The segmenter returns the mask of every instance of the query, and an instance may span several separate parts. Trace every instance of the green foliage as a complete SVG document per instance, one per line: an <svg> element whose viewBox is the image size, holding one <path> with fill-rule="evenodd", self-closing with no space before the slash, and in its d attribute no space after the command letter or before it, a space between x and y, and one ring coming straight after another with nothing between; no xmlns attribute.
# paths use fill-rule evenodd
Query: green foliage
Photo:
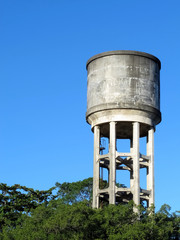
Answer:
<svg viewBox="0 0 180 240"><path fill-rule="evenodd" d="M157 213L154 213L154 207L148 210L143 207L139 207L140 215L135 214L133 211L134 206L133 202L123 205L109 205L99 209L92 209L90 205L92 193L92 178L74 183L70 183L56 184L57 188L57 194L53 196L52 191L54 188L47 191L37 191L16 185L9 187L5 185L1 185L1 189L2 193L0 205L1 214L1 224L0 239L5 240L70 240L118 240L158 240L179 239L180 219L178 212L174 213L170 213L171 208L167 205L163 205ZM8 209L7 213L4 209Z"/></svg>
<svg viewBox="0 0 180 240"><path fill-rule="evenodd" d="M47 191L41 191L30 188L16 184L10 187L5 184L1 183L0 186L0 231L4 225L9 226L13 226L14 228L17 224L22 214L28 214L30 213L32 209L34 209L38 206L43 203L47 204L50 200L54 198L55 197L51 194L54 188L52 188Z"/></svg>
<svg viewBox="0 0 180 240"><path fill-rule="evenodd" d="M65 182L61 184L57 182L56 185L56 186L58 190L57 195L63 202L67 204L71 204L79 202L84 200L88 200L90 203L92 199L92 193L93 179L91 178L87 178L89 179L84 179L83 181L79 181L70 183Z"/></svg>

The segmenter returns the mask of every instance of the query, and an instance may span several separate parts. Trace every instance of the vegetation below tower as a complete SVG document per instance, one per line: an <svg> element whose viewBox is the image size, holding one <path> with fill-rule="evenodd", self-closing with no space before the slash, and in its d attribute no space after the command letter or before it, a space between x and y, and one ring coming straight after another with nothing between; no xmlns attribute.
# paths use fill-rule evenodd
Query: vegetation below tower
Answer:
<svg viewBox="0 0 180 240"><path fill-rule="evenodd" d="M155 239L159 240L174 239L179 239L180 235L180 219L179 212L170 213L170 206L164 204L158 212L154 213L152 209L148 210L139 205L140 219L133 211L133 201L125 205L120 204L116 206L114 205L103 205L101 209L91 209L92 187L92 177L81 181L70 183L58 183L52 188L47 191L40 191L22 186L16 184L10 187L5 184L0 184L0 239L5 240L82 240L91 240L95 239L100 240L108 239L117 240L125 239L129 240L133 239L150 240Z"/></svg>

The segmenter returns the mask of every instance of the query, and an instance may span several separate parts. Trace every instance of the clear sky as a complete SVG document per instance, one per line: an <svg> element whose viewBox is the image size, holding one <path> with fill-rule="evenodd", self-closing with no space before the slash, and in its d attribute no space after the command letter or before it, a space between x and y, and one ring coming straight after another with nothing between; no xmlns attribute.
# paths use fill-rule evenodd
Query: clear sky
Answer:
<svg viewBox="0 0 180 240"><path fill-rule="evenodd" d="M16 183L37 189L48 189L58 182L83 180L93 175L93 135L85 119L87 81L86 62L91 56L105 51L116 50L133 50L146 52L154 55L160 59L162 64L161 75L161 103L162 121L157 127L155 135L155 194L157 210L164 203L170 204L173 211L180 209L180 158L179 154L180 144L180 129L179 125L180 113L180 57L180 1L157 1L131 0L127 1L115 0L93 0L89 1L79 0L33 0L29 1L19 0L0 0L0 164L0 181L11 185Z"/></svg>

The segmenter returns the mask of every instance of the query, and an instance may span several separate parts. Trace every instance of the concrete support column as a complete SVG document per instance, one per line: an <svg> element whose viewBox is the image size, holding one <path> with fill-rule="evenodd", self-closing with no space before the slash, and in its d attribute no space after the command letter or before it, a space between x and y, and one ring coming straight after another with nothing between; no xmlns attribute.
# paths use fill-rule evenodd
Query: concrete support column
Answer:
<svg viewBox="0 0 180 240"><path fill-rule="evenodd" d="M99 126L95 126L94 129L94 159L93 180L93 202L92 207L95 208L99 208L99 197L98 193L99 187L99 160L100 146L100 128Z"/></svg>
<svg viewBox="0 0 180 240"><path fill-rule="evenodd" d="M115 204L116 198L115 194L116 178L116 122L110 122L110 136L109 153L110 162L109 173L109 204Z"/></svg>
<svg viewBox="0 0 180 240"><path fill-rule="evenodd" d="M134 183L133 190L133 200L136 205L139 205L140 203L140 180L139 163L139 140L140 124L138 122L134 122L133 125L133 178L134 176L133 183Z"/></svg>
<svg viewBox="0 0 180 240"><path fill-rule="evenodd" d="M154 204L154 129L152 126L151 128L148 132L147 141L147 154L150 158L149 163L149 167L147 169L147 190L149 190L151 192L149 198L149 204L147 205L151 206L151 204Z"/></svg>

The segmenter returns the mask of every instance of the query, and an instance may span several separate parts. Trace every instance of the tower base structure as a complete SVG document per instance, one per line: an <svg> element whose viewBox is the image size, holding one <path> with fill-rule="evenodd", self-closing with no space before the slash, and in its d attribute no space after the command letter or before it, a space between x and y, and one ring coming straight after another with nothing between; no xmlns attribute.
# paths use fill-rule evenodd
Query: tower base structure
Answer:
<svg viewBox="0 0 180 240"><path fill-rule="evenodd" d="M146 155L141 154L139 149L141 133L141 129L143 129L143 124L139 122L129 122L129 129L131 129L130 140L130 147L129 152L117 152L117 131L119 135L120 130L117 127L119 122L111 121L105 124L109 126L109 130L106 136L109 142L108 153L102 155L101 146L101 138L104 137L104 125L95 125L93 129L94 133L94 149L93 192L93 208L99 208L102 201L108 202L110 204L116 204L126 202L133 200L136 205L138 205L143 201L147 201L147 207L151 206L154 202L154 126L146 126L146 140L147 138L146 147ZM130 188L123 187L119 187L119 185L116 181L116 175L117 171L128 171L130 178ZM145 190L140 187L140 168L146 168L147 185ZM100 170L107 169L108 171L108 180L105 187L103 185L103 176L100 176Z"/></svg>

